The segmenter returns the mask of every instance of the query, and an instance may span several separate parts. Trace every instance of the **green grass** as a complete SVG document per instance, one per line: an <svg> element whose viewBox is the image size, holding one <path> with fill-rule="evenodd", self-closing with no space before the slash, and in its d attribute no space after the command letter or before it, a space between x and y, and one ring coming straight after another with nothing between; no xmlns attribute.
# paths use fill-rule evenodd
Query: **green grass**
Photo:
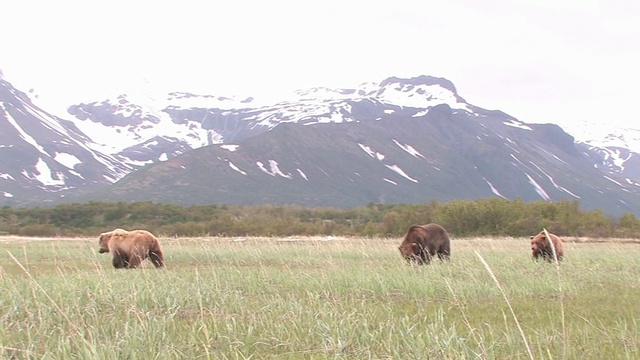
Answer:
<svg viewBox="0 0 640 360"><path fill-rule="evenodd" d="M640 359L640 246L636 244L565 244L565 261L559 265L530 261L527 239L454 239L452 261L419 267L407 265L396 250L400 239L356 239L281 241L286 239L252 238L242 242L219 238L161 239L166 257L167 269L156 270L147 260L140 270L113 270L109 254L97 254L97 239L0 240L0 358L13 359L336 359L529 359L528 346L535 359Z"/></svg>

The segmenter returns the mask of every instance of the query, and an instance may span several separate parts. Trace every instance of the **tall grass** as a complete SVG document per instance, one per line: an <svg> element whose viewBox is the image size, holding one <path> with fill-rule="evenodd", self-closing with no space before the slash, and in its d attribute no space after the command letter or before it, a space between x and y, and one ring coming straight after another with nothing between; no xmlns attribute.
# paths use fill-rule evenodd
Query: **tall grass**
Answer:
<svg viewBox="0 0 640 360"><path fill-rule="evenodd" d="M512 359L545 358L564 359L640 359L640 246L632 244L565 244L565 260L557 266L530 260L527 239L479 238L454 240L452 261L410 267L397 252L398 239L337 239L333 241L256 238L239 242L222 238L161 238L168 268L157 270L149 263L139 270L113 270L109 255L98 255L97 240L0 241L0 358L33 359L192 359L251 359L264 358L293 359L355 358Z"/></svg>

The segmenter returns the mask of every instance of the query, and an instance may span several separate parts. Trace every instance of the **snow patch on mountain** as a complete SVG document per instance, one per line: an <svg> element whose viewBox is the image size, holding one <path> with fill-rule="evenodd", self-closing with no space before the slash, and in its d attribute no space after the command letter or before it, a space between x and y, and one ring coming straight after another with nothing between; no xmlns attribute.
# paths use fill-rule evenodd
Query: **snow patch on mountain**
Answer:
<svg viewBox="0 0 640 360"><path fill-rule="evenodd" d="M424 158L424 156L414 149L411 145L405 144L404 145L399 143L397 140L393 139L393 142L397 145L402 149L411 155L417 158L419 157Z"/></svg>
<svg viewBox="0 0 640 360"><path fill-rule="evenodd" d="M525 123L512 119L508 122L503 122L503 124L509 126L526 130L532 131L533 129L525 124Z"/></svg>
<svg viewBox="0 0 640 360"><path fill-rule="evenodd" d="M230 161L228 162L229 166L234 170L242 174L243 175L247 175L247 173L239 168Z"/></svg>
<svg viewBox="0 0 640 360"><path fill-rule="evenodd" d="M44 126L61 134L68 135L68 131L63 127L62 127L60 123L51 118L51 116L38 109L34 107L28 103L23 103L24 107L27 111L29 113L41 121Z"/></svg>
<svg viewBox="0 0 640 360"><path fill-rule="evenodd" d="M415 183L419 183L418 182L417 180L412 178L405 173L400 167L394 164L395 165L387 165L385 164L386 167L400 175L405 178Z"/></svg>
<svg viewBox="0 0 640 360"><path fill-rule="evenodd" d="M528 168L528 166L527 166L518 159L515 155L511 154L510 153L510 157L515 160L518 164L522 165L524 168Z"/></svg>
<svg viewBox="0 0 640 360"><path fill-rule="evenodd" d="M508 199L500 193L493 185L492 183L487 180L487 179L483 177L483 179L489 186L493 194L500 197L504 199Z"/></svg>
<svg viewBox="0 0 640 360"><path fill-rule="evenodd" d="M605 148L601 147L597 147L604 155L603 157L605 165L608 162L611 166L613 171L618 172L623 172L625 168L625 163L633 157L633 153L625 151L621 151L620 148L614 147Z"/></svg>
<svg viewBox="0 0 640 360"><path fill-rule="evenodd" d="M358 143L359 147L363 150L370 156L373 158L380 160L382 160L386 157L383 154L376 152L369 147L360 143Z"/></svg>
<svg viewBox="0 0 640 360"><path fill-rule="evenodd" d="M80 164L82 162L77 157L71 154L65 153L56 153L54 160L61 164L70 169L74 169L76 165Z"/></svg>
<svg viewBox="0 0 640 360"><path fill-rule="evenodd" d="M307 181L308 181L308 179L306 175L302 170L298 169L296 169L301 176Z"/></svg>
<svg viewBox="0 0 640 360"><path fill-rule="evenodd" d="M35 170L32 174L28 174L24 169L23 171L23 175L30 178L33 177L43 185L46 186L61 186L65 185L64 174L58 172L54 173L43 159L39 158L35 166Z"/></svg>
<svg viewBox="0 0 640 360"><path fill-rule="evenodd" d="M422 110L417 112L413 115L411 116L414 117L421 117L426 116L429 111L427 108L426 110Z"/></svg>
<svg viewBox="0 0 640 360"><path fill-rule="evenodd" d="M604 176L604 178L616 184L617 185L622 186L622 184L615 180L607 176Z"/></svg>
<svg viewBox="0 0 640 360"><path fill-rule="evenodd" d="M536 164L532 162L530 162L535 168L545 176L547 177L547 178L555 188L568 194L576 198L580 199L580 196L577 195L573 193L567 189L559 185L554 181L553 177L548 174L544 171Z"/></svg>
<svg viewBox="0 0 640 360"><path fill-rule="evenodd" d="M551 199L542 186L535 181L529 174L525 173L526 177L528 178L528 182L532 185L537 193L546 201L551 201Z"/></svg>
<svg viewBox="0 0 640 360"><path fill-rule="evenodd" d="M292 179L291 174L285 174L279 169L278 162L274 160L269 160L269 169L266 169L263 163L259 161L256 162L256 165L264 172L270 175L276 177L274 176L278 175L285 178Z"/></svg>
<svg viewBox="0 0 640 360"><path fill-rule="evenodd" d="M25 132L25 131L10 114L9 112L5 112L8 121L16 130L24 141L35 148L43 155L50 156L39 143L31 136ZM0 107L3 111L5 109L0 103Z"/></svg>
<svg viewBox="0 0 640 360"><path fill-rule="evenodd" d="M227 144L219 146L222 147L220 148L227 150L231 152L235 152L239 147L239 145Z"/></svg>

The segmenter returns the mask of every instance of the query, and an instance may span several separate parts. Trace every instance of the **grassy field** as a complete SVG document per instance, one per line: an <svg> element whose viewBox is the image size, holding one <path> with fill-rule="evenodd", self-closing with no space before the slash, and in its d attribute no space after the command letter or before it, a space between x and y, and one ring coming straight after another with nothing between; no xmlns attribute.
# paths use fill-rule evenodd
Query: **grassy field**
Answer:
<svg viewBox="0 0 640 360"><path fill-rule="evenodd" d="M639 359L640 351L640 245L620 243L565 243L565 261L559 265L530 261L528 239L494 238L454 239L452 261L419 267L407 265L396 250L401 239L295 239L161 238L167 262L166 269L156 270L147 260L141 270L114 270L111 265L111 254L97 254L97 239L44 239L0 238L0 359L498 359Z"/></svg>

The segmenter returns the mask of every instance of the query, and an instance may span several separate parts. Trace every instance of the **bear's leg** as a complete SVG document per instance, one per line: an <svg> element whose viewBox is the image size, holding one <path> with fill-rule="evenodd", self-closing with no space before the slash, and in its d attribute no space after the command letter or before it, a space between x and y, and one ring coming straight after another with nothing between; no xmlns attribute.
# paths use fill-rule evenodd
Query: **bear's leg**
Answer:
<svg viewBox="0 0 640 360"><path fill-rule="evenodd" d="M443 261L445 260L449 260L450 258L450 244L445 244L447 243L440 245L437 250L437 255L439 259Z"/></svg>
<svg viewBox="0 0 640 360"><path fill-rule="evenodd" d="M128 268L134 269L132 268L137 268L140 264L142 260L141 256L137 254L133 254L129 257Z"/></svg>
<svg viewBox="0 0 640 360"><path fill-rule="evenodd" d="M446 260L450 260L450 256L448 251L446 250L442 250L437 253L438 258L443 261Z"/></svg>
<svg viewBox="0 0 640 360"><path fill-rule="evenodd" d="M130 257L126 254L121 254L121 258L123 263L123 267L126 268L130 268Z"/></svg>
<svg viewBox="0 0 640 360"><path fill-rule="evenodd" d="M420 254L421 264L429 264L432 256L430 249L423 247L422 246Z"/></svg>
<svg viewBox="0 0 640 360"><path fill-rule="evenodd" d="M555 258L553 252L550 252L548 259L549 262L552 263L556 261L556 256ZM558 257L558 261L560 261L562 258L563 257Z"/></svg>
<svg viewBox="0 0 640 360"><path fill-rule="evenodd" d="M118 269L122 268L126 268L127 264L127 261L120 255L122 254L114 253L112 263L114 267L114 268Z"/></svg>
<svg viewBox="0 0 640 360"><path fill-rule="evenodd" d="M532 253L532 259L536 261L540 260L541 257L544 261L544 257L545 259L544 252L541 250L539 249L533 252Z"/></svg>
<svg viewBox="0 0 640 360"><path fill-rule="evenodd" d="M113 266L116 268L129 268L129 255L125 252L119 250L115 250L114 253L113 262Z"/></svg>
<svg viewBox="0 0 640 360"><path fill-rule="evenodd" d="M426 264L429 264L432 258L437 255L436 247L431 244L429 244L427 248L426 246L424 249L425 261Z"/></svg>
<svg viewBox="0 0 640 360"><path fill-rule="evenodd" d="M149 258L156 268L159 268L164 266L163 253L159 250L151 250L149 253Z"/></svg>

